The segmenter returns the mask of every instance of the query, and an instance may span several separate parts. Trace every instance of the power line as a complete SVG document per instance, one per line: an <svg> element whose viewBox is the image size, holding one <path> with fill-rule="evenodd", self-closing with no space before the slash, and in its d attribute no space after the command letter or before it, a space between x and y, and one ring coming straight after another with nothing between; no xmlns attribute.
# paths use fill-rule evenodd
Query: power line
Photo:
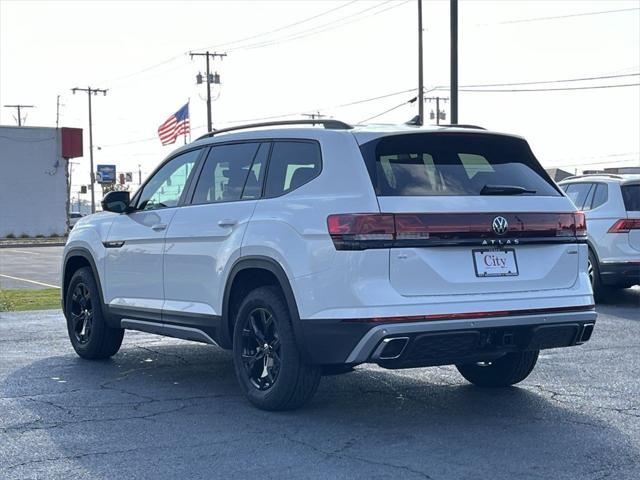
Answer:
<svg viewBox="0 0 640 480"><path fill-rule="evenodd" d="M318 14L300 20L293 23L282 26L275 29L239 39L203 48L210 48L208 49L226 47L233 44L241 43L245 41L255 39L263 36L267 36L292 27L305 23L346 7L356 2L358 0L352 0L341 5L322 12Z"/></svg>
<svg viewBox="0 0 640 480"><path fill-rule="evenodd" d="M542 21L551 20L571 18L606 14L640 10L640 8L630 8L611 10L579 13L555 16L539 17L529 18L510 20L492 23L476 24L476 26L485 26L509 24L525 23Z"/></svg>
<svg viewBox="0 0 640 480"><path fill-rule="evenodd" d="M394 4L383 9L372 13L363 17L359 16L365 13L378 8L392 2L394 0L388 0L385 2L365 9L355 13L328 23L314 27L306 31L297 32L286 36L254 44L244 45L231 49L230 51L262 48L297 40L329 31L379 14L392 9L397 8L411 1L407 0L401 3Z"/></svg>
<svg viewBox="0 0 640 480"><path fill-rule="evenodd" d="M385 5L395 0L386 0L385 2L373 6L322 25L318 25L307 30L292 33L285 36L245 45L239 45L228 50L229 52L239 50L260 48L299 39L308 36L317 34L355 22L364 18L357 18L350 21L344 22L345 20ZM313 16L273 30L241 39L222 43L212 46L211 48L240 43L250 39L268 35L315 19L355 3L358 0L353 0L343 5L331 9ZM147 72L187 55L190 51L186 51L157 63L131 73L110 79L104 82L110 84L124 80ZM368 16L376 15L392 8L395 8L411 1L407 0L402 3L393 5L387 8L374 13ZM342 24L316 31L318 29L336 22L343 22Z"/></svg>
<svg viewBox="0 0 640 480"><path fill-rule="evenodd" d="M407 105L416 102L418 97L416 96L409 100L404 102L373 116L367 118L356 123L358 124L362 124L371 120L379 117L397 109L405 105Z"/></svg>
<svg viewBox="0 0 640 480"><path fill-rule="evenodd" d="M302 112L315 111L313 110L325 111L333 109L339 109L405 94L416 91L415 87L385 94L344 103L325 107L301 109L297 111L262 117L240 119L225 121L220 123L225 124L248 123L258 121L269 120L298 115ZM588 77L559 80L552 80L529 82L517 82L498 84L482 84L464 85L463 88L473 87L496 86L514 86L521 85L566 82L612 78L617 76L603 76L601 77ZM157 140L157 136L153 136L124 142L108 144L102 146L103 148L110 147L116 147ZM427 93L437 90L446 90L448 86L438 86L424 92ZM490 90L467 90L472 92L481 91L485 91L490 92ZM193 126L194 130L207 125ZM384 112L371 118L376 118L388 112ZM393 108L399 108L403 103ZM514 91L525 91L524 89ZM630 75L640 75L637 73ZM500 92L509 90L499 90Z"/></svg>
<svg viewBox="0 0 640 480"><path fill-rule="evenodd" d="M582 81L589 81L594 80L618 78L636 76L640 76L640 72L636 73L615 75L609 75L589 77L576 78L556 80L523 82L506 83L488 84L473 84L463 85L462 87L468 88L473 87L492 87L507 86L530 85L540 84L557 83L564 83Z"/></svg>
<svg viewBox="0 0 640 480"><path fill-rule="evenodd" d="M471 89L461 88L460 91L469 92L486 92L490 93L505 92L531 92L554 91L588 90L593 89L615 88L635 86L640 86L640 83L631 83L629 84L598 85L596 86L568 87L550 88L524 89ZM438 90L443 90L446 88L438 88Z"/></svg>
<svg viewBox="0 0 640 480"><path fill-rule="evenodd" d="M616 163L638 162L640 166L640 161L634 157L630 159L621 159L611 160L607 161L607 160L591 162L583 162L567 164L558 164L550 168L567 167L579 166L588 165L596 165Z"/></svg>

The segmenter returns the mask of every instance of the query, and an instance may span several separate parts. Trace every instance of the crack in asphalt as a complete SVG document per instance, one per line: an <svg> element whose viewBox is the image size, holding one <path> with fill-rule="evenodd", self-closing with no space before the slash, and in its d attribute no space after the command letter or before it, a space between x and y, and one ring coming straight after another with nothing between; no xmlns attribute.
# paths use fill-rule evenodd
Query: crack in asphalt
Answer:
<svg viewBox="0 0 640 480"><path fill-rule="evenodd" d="M326 450L318 447L310 443L292 437L287 433L280 431L270 431L275 435L277 435L289 442L305 447L319 454L329 457L334 457L349 460L354 460L368 464L402 470L421 477L428 480L433 480L433 477L422 471L414 469L408 466L395 464L388 462L377 461L359 456L345 453L345 450L349 449L355 444L355 440L349 441L339 449L333 450Z"/></svg>
<svg viewBox="0 0 640 480"><path fill-rule="evenodd" d="M5 467L5 471L13 470L20 467L36 464L68 460L76 460L87 457L109 455L116 455L151 450L148 446L136 447L127 449L100 451L86 452L69 455L30 460ZM233 439L228 439L217 441L213 441L201 442L183 446L187 448L196 448L206 446L210 446L218 444L225 444L243 441L243 438L237 438ZM160 450L174 449L174 445L155 445L153 451Z"/></svg>
<svg viewBox="0 0 640 480"><path fill-rule="evenodd" d="M574 406L574 404L560 398L563 397L575 397L584 400L586 394L582 393L557 392L544 385L536 384L532 386L539 390L540 392L549 394L549 398L553 401L566 405ZM590 405L590 407L599 410L610 411L634 417L640 418L640 412L634 414L640 407L635 405L626 408L598 405Z"/></svg>

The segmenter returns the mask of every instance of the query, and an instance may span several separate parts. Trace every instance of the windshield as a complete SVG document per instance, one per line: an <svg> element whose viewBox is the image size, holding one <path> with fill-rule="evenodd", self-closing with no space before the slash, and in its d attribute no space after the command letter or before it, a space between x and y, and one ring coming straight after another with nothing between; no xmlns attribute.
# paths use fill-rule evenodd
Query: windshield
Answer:
<svg viewBox="0 0 640 480"><path fill-rule="evenodd" d="M378 196L430 196L521 195L560 196L559 191L535 158L527 143L522 139L506 136L486 134L423 133L388 136L365 144L361 148L374 187Z"/></svg>

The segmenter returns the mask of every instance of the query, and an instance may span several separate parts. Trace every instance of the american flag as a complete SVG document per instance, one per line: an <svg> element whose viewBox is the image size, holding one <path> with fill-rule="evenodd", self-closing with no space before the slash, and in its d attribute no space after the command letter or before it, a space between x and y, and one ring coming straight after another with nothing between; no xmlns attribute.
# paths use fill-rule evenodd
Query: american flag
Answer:
<svg viewBox="0 0 640 480"><path fill-rule="evenodd" d="M158 134L162 145L167 145L175 143L176 140L179 135L188 133L190 129L189 112L189 103L187 103L176 112L169 117L158 129Z"/></svg>

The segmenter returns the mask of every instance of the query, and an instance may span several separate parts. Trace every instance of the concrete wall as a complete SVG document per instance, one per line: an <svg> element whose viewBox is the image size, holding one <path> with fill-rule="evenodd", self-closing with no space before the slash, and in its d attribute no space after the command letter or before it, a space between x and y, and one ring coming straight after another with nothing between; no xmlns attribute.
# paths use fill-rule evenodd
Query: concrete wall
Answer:
<svg viewBox="0 0 640 480"><path fill-rule="evenodd" d="M67 161L60 156L60 131L54 128L0 126L0 238L7 237L64 235L67 230L68 192L67 188Z"/></svg>

